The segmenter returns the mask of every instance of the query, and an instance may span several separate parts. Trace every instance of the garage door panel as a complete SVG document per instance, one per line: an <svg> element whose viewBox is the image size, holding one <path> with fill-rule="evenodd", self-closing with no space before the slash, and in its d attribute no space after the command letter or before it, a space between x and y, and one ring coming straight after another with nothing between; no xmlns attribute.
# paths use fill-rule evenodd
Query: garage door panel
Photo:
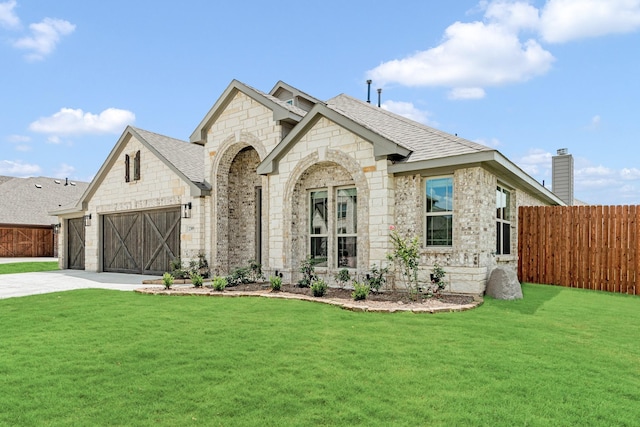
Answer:
<svg viewBox="0 0 640 427"><path fill-rule="evenodd" d="M180 209L175 209L107 215L104 217L103 230L103 271L152 274L160 274L169 270L170 262L175 258L179 257L180 249Z"/></svg>
<svg viewBox="0 0 640 427"><path fill-rule="evenodd" d="M84 270L85 268L85 233L84 218L77 218L67 220L67 262L68 264L66 268Z"/></svg>

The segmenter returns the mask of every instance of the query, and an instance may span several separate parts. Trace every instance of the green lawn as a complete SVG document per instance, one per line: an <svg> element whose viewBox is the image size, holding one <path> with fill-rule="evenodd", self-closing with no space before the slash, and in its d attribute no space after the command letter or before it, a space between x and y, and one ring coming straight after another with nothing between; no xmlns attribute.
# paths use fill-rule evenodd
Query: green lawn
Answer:
<svg viewBox="0 0 640 427"><path fill-rule="evenodd" d="M36 272L58 270L58 262L54 261L52 262L48 261L46 262L23 262L0 264L0 274L11 274L15 273Z"/></svg>
<svg viewBox="0 0 640 427"><path fill-rule="evenodd" d="M496 426L637 425L640 418L640 298L540 285L523 285L525 300L514 302L488 300L480 308L466 312L434 315L355 313L322 304L257 298L166 297L102 290L85 290L0 300L0 426L85 425L244 426L375 425Z"/></svg>

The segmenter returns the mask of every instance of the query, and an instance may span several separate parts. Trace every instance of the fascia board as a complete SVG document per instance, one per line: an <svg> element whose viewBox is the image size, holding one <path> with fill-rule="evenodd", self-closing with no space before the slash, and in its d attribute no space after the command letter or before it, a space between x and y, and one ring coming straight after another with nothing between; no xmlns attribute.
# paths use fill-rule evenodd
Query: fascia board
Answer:
<svg viewBox="0 0 640 427"><path fill-rule="evenodd" d="M519 186L540 197L549 203L564 206L565 204L553 193L534 179L499 152L495 150L459 155L414 162L397 163L389 166L388 171L394 174L403 174L428 170L447 168L458 168L471 165L485 165L489 168L515 181Z"/></svg>
<svg viewBox="0 0 640 427"><path fill-rule="evenodd" d="M220 115L228 104L233 98L237 92L241 92L252 99L273 111L273 120L278 121L288 119L298 122L303 118L281 106L237 80L233 80L190 136L190 142L203 145L206 141L206 134L205 129L208 129L211 125Z"/></svg>
<svg viewBox="0 0 640 427"><path fill-rule="evenodd" d="M366 140L374 145L374 157L382 157L390 155L399 155L404 157L410 154L411 151L389 140L331 109L322 104L316 104L311 110L274 149L261 163L258 167L257 173L262 175L274 173L277 169L276 163L288 150L297 140L299 140L322 116L342 127Z"/></svg>

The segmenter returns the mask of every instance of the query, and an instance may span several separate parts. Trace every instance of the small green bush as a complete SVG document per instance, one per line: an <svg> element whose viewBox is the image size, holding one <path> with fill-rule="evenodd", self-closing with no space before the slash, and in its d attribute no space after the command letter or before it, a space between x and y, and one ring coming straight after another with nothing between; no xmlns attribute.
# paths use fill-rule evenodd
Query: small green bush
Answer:
<svg viewBox="0 0 640 427"><path fill-rule="evenodd" d="M297 286L303 288L307 288L311 286L311 284L318 278L315 274L315 269L314 264L312 259L309 255L301 264L299 271L303 274L303 278L298 281Z"/></svg>
<svg viewBox="0 0 640 427"><path fill-rule="evenodd" d="M274 291L279 291L281 290L282 280L283 279L278 276L270 276L269 280L271 285L271 289Z"/></svg>
<svg viewBox="0 0 640 427"><path fill-rule="evenodd" d="M227 278L223 277L214 277L212 281L212 285L214 290L219 291L223 291L226 287L228 283L227 282Z"/></svg>
<svg viewBox="0 0 640 427"><path fill-rule="evenodd" d="M369 285L364 283L354 282L354 290L352 293L352 298L357 301L360 300L365 300L368 296L370 292L370 287Z"/></svg>
<svg viewBox="0 0 640 427"><path fill-rule="evenodd" d="M345 268L339 271L334 277L336 281L339 284L340 288L344 288L347 283L351 280L351 276L349 270Z"/></svg>
<svg viewBox="0 0 640 427"><path fill-rule="evenodd" d="M249 267L242 268L238 268L233 271L230 275L226 277L228 287L229 286L236 286L242 284L250 283L251 281L249 277L251 271Z"/></svg>
<svg viewBox="0 0 640 427"><path fill-rule="evenodd" d="M321 297L325 295L328 287L325 281L321 279L313 282L314 283L311 285L311 289L314 297Z"/></svg>
<svg viewBox="0 0 640 427"><path fill-rule="evenodd" d="M386 275L388 272L388 267L380 268L375 264L371 268L370 272L366 276L366 282L369 286L371 291L375 293L378 293L380 289L385 285L386 281Z"/></svg>
<svg viewBox="0 0 640 427"><path fill-rule="evenodd" d="M196 273L191 273L190 276L191 281L193 285L193 286L197 288L202 287L203 283L203 278L200 274Z"/></svg>
<svg viewBox="0 0 640 427"><path fill-rule="evenodd" d="M163 285L164 285L166 289L170 289L174 282L174 276L170 273L168 272L164 272L162 280L163 280Z"/></svg>

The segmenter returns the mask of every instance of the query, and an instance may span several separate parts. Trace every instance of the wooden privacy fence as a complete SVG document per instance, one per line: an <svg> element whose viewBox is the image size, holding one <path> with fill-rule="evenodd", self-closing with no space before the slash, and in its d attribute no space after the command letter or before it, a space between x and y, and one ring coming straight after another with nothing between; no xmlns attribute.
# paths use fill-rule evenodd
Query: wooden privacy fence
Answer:
<svg viewBox="0 0 640 427"><path fill-rule="evenodd" d="M0 257L51 257L56 256L56 239L51 226L42 227L34 226L27 226L23 227L17 226L0 226Z"/></svg>
<svg viewBox="0 0 640 427"><path fill-rule="evenodd" d="M518 273L520 281L549 284L638 295L640 291L638 282L640 273L640 206L544 206L540 207L519 207L518 243L519 247Z"/></svg>

